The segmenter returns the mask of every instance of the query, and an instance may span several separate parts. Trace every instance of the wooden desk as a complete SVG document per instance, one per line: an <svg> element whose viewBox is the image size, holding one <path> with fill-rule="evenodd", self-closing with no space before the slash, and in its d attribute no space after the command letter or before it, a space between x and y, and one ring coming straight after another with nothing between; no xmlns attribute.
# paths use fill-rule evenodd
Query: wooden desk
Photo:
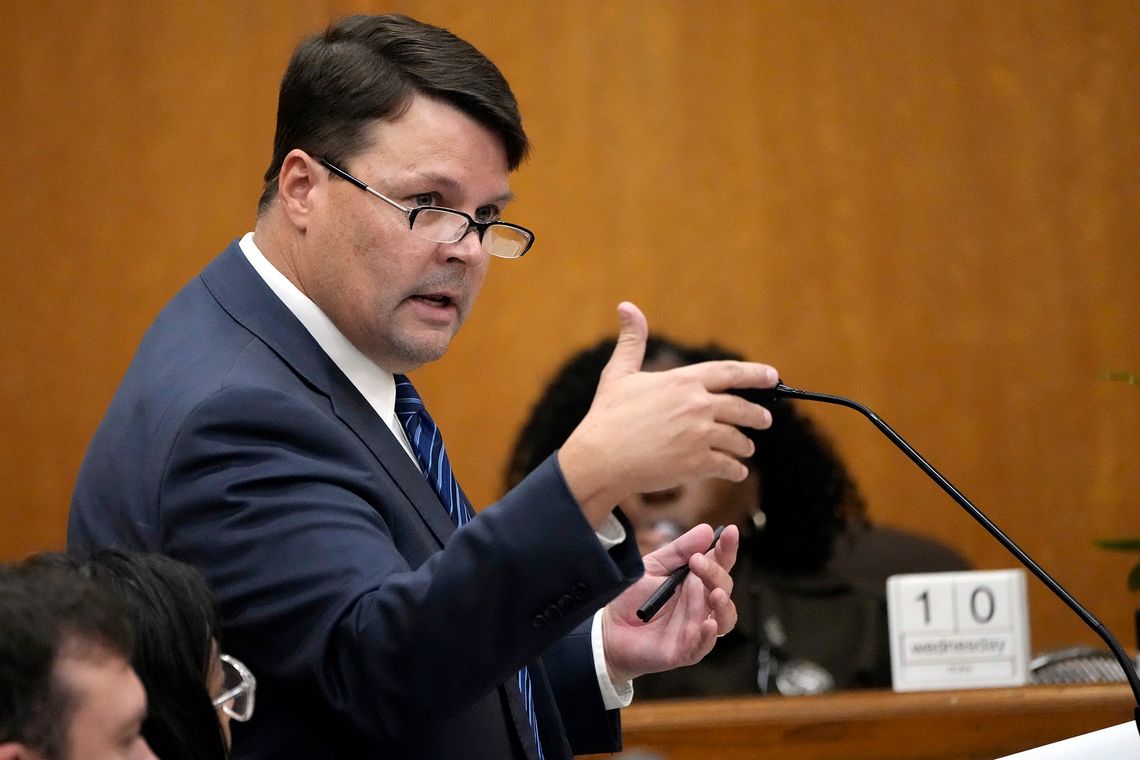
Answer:
<svg viewBox="0 0 1140 760"><path fill-rule="evenodd" d="M635 703L622 712L625 751L645 750L668 760L716 760L720 758L776 758L792 760L987 760L1132 719L1132 691L1124 684L1097 684L895 694L884 690L854 691L814 697L748 697Z"/></svg>

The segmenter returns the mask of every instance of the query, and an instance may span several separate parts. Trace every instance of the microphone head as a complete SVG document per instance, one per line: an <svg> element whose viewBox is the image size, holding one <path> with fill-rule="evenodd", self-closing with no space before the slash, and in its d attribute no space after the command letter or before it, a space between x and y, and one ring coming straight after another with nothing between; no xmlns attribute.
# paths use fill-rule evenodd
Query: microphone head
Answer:
<svg viewBox="0 0 1140 760"><path fill-rule="evenodd" d="M794 389L784 385L778 378L776 386L769 388L760 388L748 389L746 396L751 401L765 407L769 407L780 402L780 400L794 396Z"/></svg>

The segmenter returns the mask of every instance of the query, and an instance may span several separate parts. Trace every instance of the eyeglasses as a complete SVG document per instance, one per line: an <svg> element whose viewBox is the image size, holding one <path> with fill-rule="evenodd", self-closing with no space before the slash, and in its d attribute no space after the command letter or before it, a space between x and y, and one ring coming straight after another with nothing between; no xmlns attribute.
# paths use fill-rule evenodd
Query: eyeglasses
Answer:
<svg viewBox="0 0 1140 760"><path fill-rule="evenodd" d="M461 211L444 207L430 206L406 207L376 190L357 178L324 159L317 158L318 162L330 171L361 189L403 212L408 220L409 228L421 238L438 243L455 243L461 240L471 229L475 229L483 248L488 254L502 258L512 259L522 257L534 243L534 234L524 227L500 221L480 222Z"/></svg>
<svg viewBox="0 0 1140 760"><path fill-rule="evenodd" d="M221 708L226 715L235 720L243 722L249 720L253 714L256 680L252 673L245 665L235 658L226 654L220 654L224 679L224 692L212 701L214 708Z"/></svg>

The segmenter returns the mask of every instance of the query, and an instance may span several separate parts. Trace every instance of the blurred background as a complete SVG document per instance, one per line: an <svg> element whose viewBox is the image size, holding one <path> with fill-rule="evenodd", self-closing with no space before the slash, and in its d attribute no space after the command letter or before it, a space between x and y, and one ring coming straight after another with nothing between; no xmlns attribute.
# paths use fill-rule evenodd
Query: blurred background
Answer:
<svg viewBox="0 0 1140 760"><path fill-rule="evenodd" d="M83 453L146 327L171 295L234 238L250 230L273 135L277 84L295 43L346 12L402 12L452 29L501 66L520 102L534 153L514 178L510 219L537 231L535 248L523 261L495 261L476 311L445 360L414 373L470 496L478 507L495 500L513 437L546 380L569 353L616 329L616 302L633 299L647 313L652 329L692 343L711 340L776 366L789 385L852 396L871 406L1134 649L1133 615L1140 599L1125 583L1136 557L1094 548L1094 539L1140 535L1140 388L1100 378L1106 370L1140 371L1140 8L1135 0L662 1L484 2L62 2L9 0L0 7L0 87L4 250L0 278L0 560L63 546L69 494ZM872 519L950 542L981 569L1013 567L1017 563L865 420L847 409L815 406L804 409L830 434L864 491ZM1029 583L1034 650L1097 640L1033 579Z"/></svg>

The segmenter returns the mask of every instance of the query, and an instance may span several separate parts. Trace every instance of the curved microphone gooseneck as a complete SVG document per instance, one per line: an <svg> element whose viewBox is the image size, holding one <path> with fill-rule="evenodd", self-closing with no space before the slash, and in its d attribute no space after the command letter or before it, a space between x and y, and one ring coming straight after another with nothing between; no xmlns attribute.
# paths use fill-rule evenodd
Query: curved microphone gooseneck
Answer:
<svg viewBox="0 0 1140 760"><path fill-rule="evenodd" d="M1122 667L1135 698L1134 719L1140 732L1140 682L1135 667L1119 642L1096 617L1079 603L1056 581L942 475L889 426L865 405L845 397L811 392L790 387L779 381L775 387L760 391L760 395L775 398L799 399L833 404L854 409L866 417L933 480L1072 610L1105 642Z"/></svg>

